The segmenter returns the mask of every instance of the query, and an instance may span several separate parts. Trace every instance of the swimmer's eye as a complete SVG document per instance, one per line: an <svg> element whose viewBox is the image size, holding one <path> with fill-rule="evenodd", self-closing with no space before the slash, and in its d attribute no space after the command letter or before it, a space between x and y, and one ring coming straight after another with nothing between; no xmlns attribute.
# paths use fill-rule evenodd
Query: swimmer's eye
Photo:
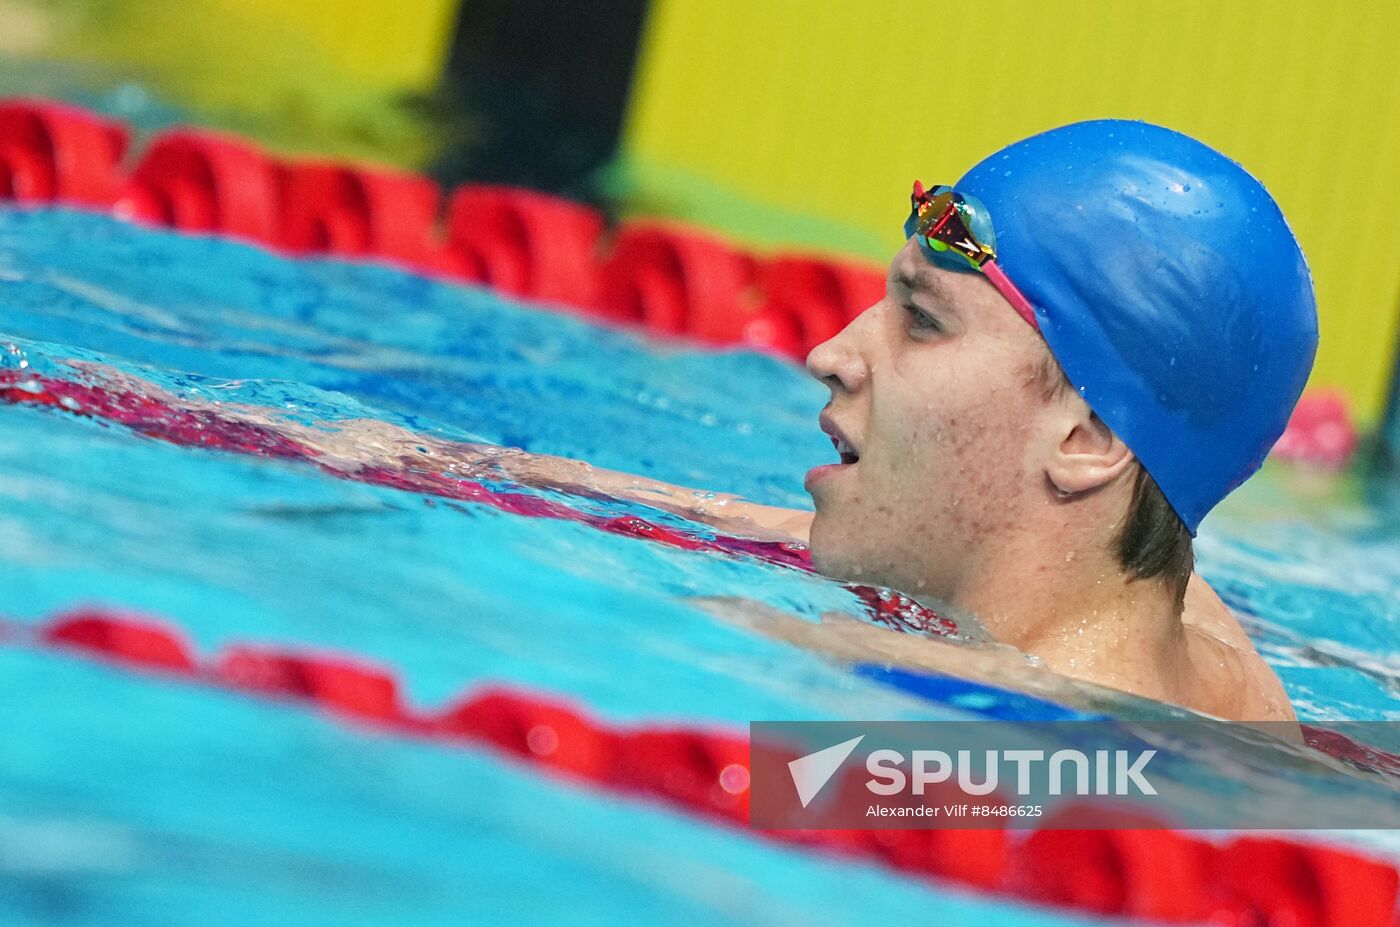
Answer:
<svg viewBox="0 0 1400 927"><path fill-rule="evenodd" d="M915 306L906 304L904 309L909 319L910 327L915 330L927 332L943 332L943 327L938 320L923 310Z"/></svg>

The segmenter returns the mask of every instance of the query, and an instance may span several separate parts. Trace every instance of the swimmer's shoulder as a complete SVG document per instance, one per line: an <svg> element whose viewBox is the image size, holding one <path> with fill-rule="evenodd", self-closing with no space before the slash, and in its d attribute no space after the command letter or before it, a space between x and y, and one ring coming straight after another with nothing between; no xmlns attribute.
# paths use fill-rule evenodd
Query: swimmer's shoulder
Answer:
<svg viewBox="0 0 1400 927"><path fill-rule="evenodd" d="M1193 674L1193 688L1199 686L1193 706L1216 716L1245 721L1296 722L1296 716L1280 680L1259 654L1238 621L1211 587L1197 575L1193 575L1187 591L1182 621L1186 631L1189 663Z"/></svg>

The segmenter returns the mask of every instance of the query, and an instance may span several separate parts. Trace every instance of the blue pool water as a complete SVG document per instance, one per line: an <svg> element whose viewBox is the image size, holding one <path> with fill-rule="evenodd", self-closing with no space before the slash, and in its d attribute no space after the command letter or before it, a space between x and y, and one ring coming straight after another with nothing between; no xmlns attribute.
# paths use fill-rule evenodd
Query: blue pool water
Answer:
<svg viewBox="0 0 1400 927"><path fill-rule="evenodd" d="M12 748L0 765L0 917L6 923L132 924L219 921L232 909L242 924L612 922L628 917L677 923L863 922L910 912L1031 924L1079 923L1074 917L961 894L861 865L803 853L656 806L561 783L483 752L439 747L360 730L289 707L80 661L57 653L0 647L0 717ZM0 405L0 585L5 616L31 624L60 609L90 603L148 612L184 628L204 653L231 641L325 648L369 657L399 669L413 704L438 706L470 687L500 681L563 696L612 722L674 721L733 730L753 719L957 717L969 708L918 699L881 680L715 620L686 601L693 595L748 595L804 616L854 608L851 594L831 582L758 562L676 550L566 522L532 519L334 478L304 465L163 444L99 422L28 407ZM253 405L306 422L370 417L434 435L507 444L781 505L806 506L800 474L831 454L814 421L825 391L788 363L745 352L704 352L593 326L571 317L377 266L286 260L240 243L172 235L73 211L0 210L0 365L73 376L72 359L131 372L172 393ZM1253 482L1205 525L1199 548L1202 572L1240 614L1307 720L1400 719L1400 502L1383 487L1276 469Z"/></svg>

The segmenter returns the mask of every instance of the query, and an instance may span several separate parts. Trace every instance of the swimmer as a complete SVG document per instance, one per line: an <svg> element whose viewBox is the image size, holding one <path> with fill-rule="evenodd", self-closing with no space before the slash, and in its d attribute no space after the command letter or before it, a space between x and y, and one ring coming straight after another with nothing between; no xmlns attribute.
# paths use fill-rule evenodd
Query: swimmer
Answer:
<svg viewBox="0 0 1400 927"><path fill-rule="evenodd" d="M566 489L588 488L670 509L736 532L786 537L808 544L816 568L834 578L893 588L930 604L972 612L1005 650L986 655L872 626L807 626L787 635L855 660L865 646L872 659L1011 681L1037 671L1006 653L1020 650L1051 673L1236 720L1294 720L1282 686L1223 603L1193 571L1192 539L1204 514L1256 470L1283 429L1311 369L1318 330L1311 282L1301 251L1269 194L1237 164L1191 138L1145 123L1105 120L1067 126L1018 142L982 161L950 188L914 189L904 230L907 241L890 263L885 296L808 356L807 369L831 391L819 421L840 460L806 474L816 514L768 508L550 458L497 454L495 462L520 481Z"/></svg>
<svg viewBox="0 0 1400 927"><path fill-rule="evenodd" d="M1284 428L1312 367L1318 334L1313 289L1303 255L1273 199L1240 165L1185 135L1144 123L1106 120L1066 126L1019 142L986 158L950 188L914 189L902 247L889 266L885 296L808 355L807 370L831 391L819 421L840 459L806 474L816 515L751 505L731 499L697 502L693 492L615 475L535 463L539 480L579 484L681 510L739 533L745 524L809 543L814 565L827 576L899 590L937 608L942 602L976 615L991 635L1057 674L1234 720L1295 721L1282 685L1214 591L1194 573L1192 540L1203 516L1259 467ZM863 626L858 634L880 660L957 671L974 661L950 646ZM854 657L853 628L800 629L803 641ZM975 673L1004 682L1028 671L1023 663L994 659Z"/></svg>
<svg viewBox="0 0 1400 927"><path fill-rule="evenodd" d="M903 245L889 265L885 295L809 355L806 368L831 394L818 420L839 459L806 475L816 513L779 509L525 452L435 441L377 422L373 433L345 422L341 431L298 431L335 467L395 459L468 476L474 467L536 486L607 494L676 512L737 534L807 543L815 566L829 577L896 589L931 606L974 614L1000 647L981 651L849 621L794 622L754 604L725 599L704 607L845 659L931 668L1045 693L1047 679L1106 687L1235 721L1296 721L1282 686L1218 596L1194 572L1192 540L1205 514L1257 469L1284 428L1311 369L1318 334L1313 289L1303 255L1272 197L1238 165L1192 138L1146 123L1106 120L1068 125L1018 142L982 161L950 187L913 187Z"/></svg>

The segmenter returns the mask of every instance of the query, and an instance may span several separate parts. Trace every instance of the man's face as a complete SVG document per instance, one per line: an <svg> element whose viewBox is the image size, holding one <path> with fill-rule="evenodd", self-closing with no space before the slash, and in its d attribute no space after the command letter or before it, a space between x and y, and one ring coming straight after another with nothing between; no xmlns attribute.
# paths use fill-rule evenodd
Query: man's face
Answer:
<svg viewBox="0 0 1400 927"><path fill-rule="evenodd" d="M807 369L830 387L832 398L822 414L823 429L851 446L844 463L813 469L806 480L817 511L810 535L814 564L826 575L950 599L984 555L1015 529L1019 505L1044 493L1045 477L1036 460L1045 438L1039 415L1048 407L1041 372L1049 349L981 274L947 271L928 262L911 239L892 261L885 297L808 355Z"/></svg>

